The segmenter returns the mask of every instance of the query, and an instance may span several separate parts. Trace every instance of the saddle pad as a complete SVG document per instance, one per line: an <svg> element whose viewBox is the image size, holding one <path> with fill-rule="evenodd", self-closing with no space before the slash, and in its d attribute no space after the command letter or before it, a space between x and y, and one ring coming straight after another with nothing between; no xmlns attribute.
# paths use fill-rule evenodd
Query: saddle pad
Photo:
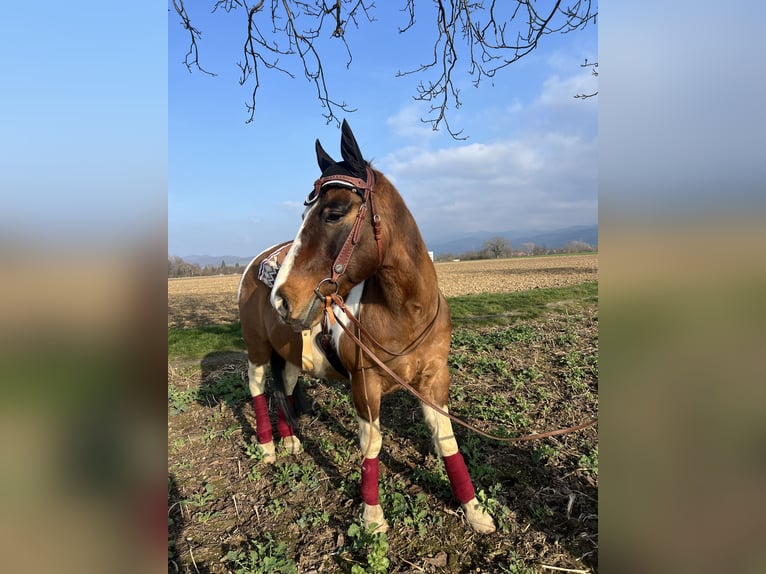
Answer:
<svg viewBox="0 0 766 574"><path fill-rule="evenodd" d="M270 254L260 263L258 275L258 279L271 288L274 286L275 279L281 265L291 244L290 242L288 244L281 246Z"/></svg>

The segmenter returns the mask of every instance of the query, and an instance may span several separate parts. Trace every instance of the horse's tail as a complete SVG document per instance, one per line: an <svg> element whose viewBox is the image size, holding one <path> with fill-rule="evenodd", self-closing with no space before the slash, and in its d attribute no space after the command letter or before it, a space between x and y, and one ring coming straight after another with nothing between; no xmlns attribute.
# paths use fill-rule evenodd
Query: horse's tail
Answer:
<svg viewBox="0 0 766 574"><path fill-rule="evenodd" d="M288 400L287 393L285 388L284 373L286 362L278 353L272 352L270 363L274 385L274 392L278 407L285 413L286 420L292 428L296 428L297 424L297 418L305 414L309 414L313 412L313 404L306 394L304 388L304 384L301 378L299 378L293 392L293 401L292 406Z"/></svg>

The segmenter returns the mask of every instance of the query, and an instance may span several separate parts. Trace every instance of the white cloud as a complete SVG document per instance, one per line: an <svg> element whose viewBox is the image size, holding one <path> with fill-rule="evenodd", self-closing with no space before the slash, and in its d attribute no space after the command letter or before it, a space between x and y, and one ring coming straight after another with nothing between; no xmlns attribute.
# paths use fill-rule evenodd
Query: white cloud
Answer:
<svg viewBox="0 0 766 574"><path fill-rule="evenodd" d="M597 210L597 184L596 139L562 133L552 132L545 134L536 134L484 144L474 143L448 149L391 154L380 162L383 170L392 176L425 236L435 238L453 237L475 231L520 231L558 228L572 225L596 223Z"/></svg>
<svg viewBox="0 0 766 574"><path fill-rule="evenodd" d="M563 56L548 64L552 72L540 86L538 93L524 99L517 97L504 102L488 101L463 122L472 139L464 142L434 138L434 131L420 121L421 113L416 105L408 105L386 121L394 133L406 141L406 145L381 158L375 163L399 189L427 240L437 241L478 231L501 232L523 232L597 223L597 98L579 100L574 95L598 90L597 81L589 68L579 67L583 60Z"/></svg>
<svg viewBox="0 0 766 574"><path fill-rule="evenodd" d="M386 123L396 136L418 139L424 142L434 137L435 133L430 124L422 122L421 118L426 117L421 106L415 103L411 103L405 106L394 115L387 118Z"/></svg>
<svg viewBox="0 0 766 574"><path fill-rule="evenodd" d="M546 79L541 93L535 101L533 105L544 107L549 107L565 105L569 107L588 105L595 107L596 100L591 100L580 101L573 96L585 93L592 93L598 90L597 79L593 76L591 71L584 71L576 75L563 78L555 74Z"/></svg>

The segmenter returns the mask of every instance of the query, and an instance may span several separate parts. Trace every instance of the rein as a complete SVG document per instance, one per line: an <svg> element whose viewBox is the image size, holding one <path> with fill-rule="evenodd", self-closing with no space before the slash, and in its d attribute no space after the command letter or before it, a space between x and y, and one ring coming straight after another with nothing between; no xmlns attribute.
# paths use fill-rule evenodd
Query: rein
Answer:
<svg viewBox="0 0 766 574"><path fill-rule="evenodd" d="M391 369L342 322L338 322L345 332L362 352L397 383L440 414L447 417L456 423L486 438L502 442L526 442L564 434L584 429L597 424L597 418L575 426L519 437L500 437L492 435L442 409L427 398L400 377ZM331 309L333 303L338 306L355 325L361 327L361 325L346 306L342 298L336 292L324 298L325 304L324 312L330 319L331 323L334 322L334 315ZM365 331L366 335L380 348L380 344ZM433 323L427 328L428 332Z"/></svg>

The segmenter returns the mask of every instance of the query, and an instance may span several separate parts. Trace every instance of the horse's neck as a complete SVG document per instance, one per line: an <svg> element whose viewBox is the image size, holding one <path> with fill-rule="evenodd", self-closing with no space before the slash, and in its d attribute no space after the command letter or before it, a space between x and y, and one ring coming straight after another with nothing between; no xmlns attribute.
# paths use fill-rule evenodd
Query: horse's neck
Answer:
<svg viewBox="0 0 766 574"><path fill-rule="evenodd" d="M368 288L375 290L377 299L382 299L388 312L392 319L402 315L411 316L422 313L432 317L439 294L436 271L418 231L404 241L398 241L388 247L385 253L383 263L368 281L372 285ZM414 220L410 224L414 227Z"/></svg>
<svg viewBox="0 0 766 574"><path fill-rule="evenodd" d="M379 212L389 229L384 234L383 262L372 277L368 278L365 290L370 294L370 298L382 304L381 313L387 315L386 319L396 320L422 313L431 317L435 311L439 295L436 272L416 223L400 194L390 182L381 174L377 172L379 188Z"/></svg>

